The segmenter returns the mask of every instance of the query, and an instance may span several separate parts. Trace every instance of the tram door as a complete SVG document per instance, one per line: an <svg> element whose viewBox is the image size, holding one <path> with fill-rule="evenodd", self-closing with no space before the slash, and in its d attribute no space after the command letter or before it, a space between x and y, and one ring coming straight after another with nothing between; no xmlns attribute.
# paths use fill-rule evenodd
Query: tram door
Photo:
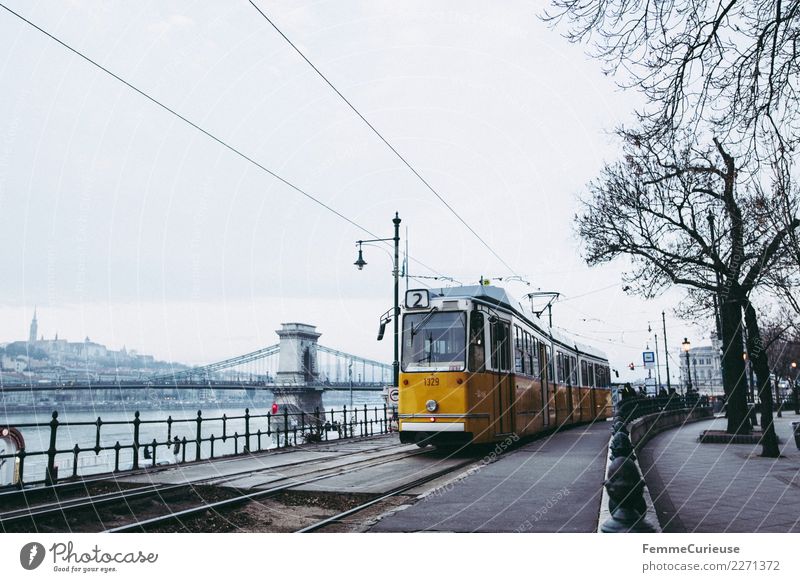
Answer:
<svg viewBox="0 0 800 582"><path fill-rule="evenodd" d="M541 404L541 413L543 421L543 427L546 427L550 425L550 412L549 408L550 396L550 380L548 370L549 368L547 358L547 353L545 345L542 343L538 343L540 369L542 401Z"/></svg>
<svg viewBox="0 0 800 582"><path fill-rule="evenodd" d="M514 388L511 374L510 327L508 323L496 319L492 324L491 332L492 346L492 367L495 371L495 412L497 420L495 432L501 434L514 432L514 414L513 410L514 396Z"/></svg>

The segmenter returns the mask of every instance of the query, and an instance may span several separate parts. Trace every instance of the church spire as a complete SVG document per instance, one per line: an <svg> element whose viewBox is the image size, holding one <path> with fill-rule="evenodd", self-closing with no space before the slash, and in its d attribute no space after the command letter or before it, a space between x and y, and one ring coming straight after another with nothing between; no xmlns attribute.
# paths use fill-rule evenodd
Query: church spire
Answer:
<svg viewBox="0 0 800 582"><path fill-rule="evenodd" d="M35 307L33 317L30 325L29 336L29 342L33 343L37 341L38 324L37 319L37 307Z"/></svg>

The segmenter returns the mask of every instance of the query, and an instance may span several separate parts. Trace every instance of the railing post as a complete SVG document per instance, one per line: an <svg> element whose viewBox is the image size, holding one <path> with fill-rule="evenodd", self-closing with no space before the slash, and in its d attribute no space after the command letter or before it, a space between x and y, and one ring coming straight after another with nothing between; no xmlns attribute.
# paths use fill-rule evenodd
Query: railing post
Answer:
<svg viewBox="0 0 800 582"><path fill-rule="evenodd" d="M213 433L212 433L209 440L210 440L210 459L214 459L214 451L215 437Z"/></svg>
<svg viewBox="0 0 800 582"><path fill-rule="evenodd" d="M135 411L133 423L134 427L133 444L133 457L132 468L136 471L139 467L139 445L140 426L141 422L140 417L140 411Z"/></svg>
<svg viewBox="0 0 800 582"><path fill-rule="evenodd" d="M227 415L223 414L222 418L223 424L222 442L226 442L227 438Z"/></svg>
<svg viewBox="0 0 800 582"><path fill-rule="evenodd" d="M388 434L389 431L388 428L387 405L384 402L383 409L383 434Z"/></svg>
<svg viewBox="0 0 800 582"><path fill-rule="evenodd" d="M185 436L182 439L182 447L181 455L182 453L182 458L181 462L184 463L186 462L186 448L187 440Z"/></svg>
<svg viewBox="0 0 800 582"><path fill-rule="evenodd" d="M78 458L80 451L80 447L76 443L73 449L73 465L72 478L77 477L77 472Z"/></svg>
<svg viewBox="0 0 800 582"><path fill-rule="evenodd" d="M259 453L262 449L261 450L262 444L262 434L261 429L258 429L257 434L257 443L258 449Z"/></svg>
<svg viewBox="0 0 800 582"><path fill-rule="evenodd" d="M347 438L347 427L348 423L347 414L347 406L343 404L343 419L342 423L343 429L343 434L344 438Z"/></svg>
<svg viewBox="0 0 800 582"><path fill-rule="evenodd" d="M245 413L245 439L244 452L249 454L250 450L250 419L249 408L246 408Z"/></svg>
<svg viewBox="0 0 800 582"><path fill-rule="evenodd" d="M24 460L27 455L24 447L18 451L17 456L20 462L19 465L19 480L17 486L21 489L24 485Z"/></svg>
<svg viewBox="0 0 800 582"><path fill-rule="evenodd" d="M152 467L156 467L156 458L157 440L154 438L151 444L152 448Z"/></svg>
<svg viewBox="0 0 800 582"><path fill-rule="evenodd" d="M202 411L198 410L197 414L196 423L196 440L195 438L196 446L196 456L195 460L198 461L201 459L201 433L202 415Z"/></svg>
<svg viewBox="0 0 800 582"><path fill-rule="evenodd" d="M59 424L57 411L53 411L51 420L49 424L50 428L50 435L48 452L47 453L48 459L45 478L45 485L55 485L58 479L57 470L55 466L55 459L57 450L56 445L57 431Z"/></svg>
<svg viewBox="0 0 800 582"><path fill-rule="evenodd" d="M115 446L114 444L115 458L114 473L120 472L119 471L119 455L121 447L119 441L116 441Z"/></svg>
<svg viewBox="0 0 800 582"><path fill-rule="evenodd" d="M289 447L288 432L288 411L289 410L284 407L284 443L285 447Z"/></svg>
<svg viewBox="0 0 800 582"><path fill-rule="evenodd" d="M97 456L100 452L101 448L100 443L100 435L101 431L102 421L99 416L96 421L96 440L94 450Z"/></svg>
<svg viewBox="0 0 800 582"><path fill-rule="evenodd" d="M238 431L234 433L234 454L237 455L239 454L238 445L238 436L239 438Z"/></svg>
<svg viewBox="0 0 800 582"><path fill-rule="evenodd" d="M168 442L172 440L172 434L171 432L173 420L171 415L169 415L167 421L168 429L167 440Z"/></svg>

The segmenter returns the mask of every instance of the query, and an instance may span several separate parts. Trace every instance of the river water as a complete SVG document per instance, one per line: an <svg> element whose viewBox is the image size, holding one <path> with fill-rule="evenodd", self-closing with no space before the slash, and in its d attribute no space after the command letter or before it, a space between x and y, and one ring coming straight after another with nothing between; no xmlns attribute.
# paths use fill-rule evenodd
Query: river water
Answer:
<svg viewBox="0 0 800 582"><path fill-rule="evenodd" d="M183 451L177 455L163 443L176 437L187 440L186 460L194 460L196 452L197 412L202 411L201 437L207 438L214 434L214 457L233 454L237 447L234 436L238 432L238 452L244 448L245 422L244 417L246 404L205 402L172 404L167 408L155 410L141 410L140 441L142 445L157 440L156 463L173 463L181 461ZM56 445L58 450L71 450L77 445L82 451L78 456L77 475L90 475L114 470L115 450L95 452L97 429L95 422L99 415L103 422L100 432L100 446L113 446L117 441L123 446L132 444L134 427L132 423L137 408L135 403L123 402L88 411L60 410L58 419L61 424L58 429ZM24 478L27 483L44 479L47 456L30 453L47 450L49 446L52 406L19 413L0 411L0 425L18 427L24 437L26 451L30 454L25 458ZM268 418L250 418L251 447L254 451L258 445L256 432L262 430L261 449L277 447L274 431L284 429L284 419L281 410L268 427ZM365 404L368 410L367 419L382 420L384 400L379 392L354 391L352 397L353 406L358 409L356 421L363 421ZM349 391L327 391L322 395L327 420L344 421L341 411L344 405L348 408L348 417L352 418ZM56 461L60 477L72 476L74 468L74 456L71 452L57 454ZM132 467L133 453L132 449L121 449L119 467L124 470ZM249 406L251 416L268 414L270 406L258 407ZM201 444L201 459L211 456L211 442ZM291 430L298 422L290 417L290 443L295 442ZM336 431L328 431L328 438L338 438ZM153 462L143 460L143 450L139 452L140 464ZM165 421L169 416L174 420L170 429ZM121 424L105 424L120 420ZM224 414L227 418L226 422L220 419ZM301 432L297 441L302 442ZM71 423L91 423L77 425Z"/></svg>

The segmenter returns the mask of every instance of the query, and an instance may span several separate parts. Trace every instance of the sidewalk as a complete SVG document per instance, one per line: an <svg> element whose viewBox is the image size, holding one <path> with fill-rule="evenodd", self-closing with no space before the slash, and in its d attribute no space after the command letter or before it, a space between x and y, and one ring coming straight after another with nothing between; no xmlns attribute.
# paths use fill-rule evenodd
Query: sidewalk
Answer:
<svg viewBox="0 0 800 582"><path fill-rule="evenodd" d="M783 411L783 418L775 418L776 432L780 441L781 459L760 458L761 445L700 444L697 440L702 430L725 429L726 420L721 418L689 424L654 436L639 453L639 460L664 532L800 532L800 453L795 446L791 423L800 419L793 411Z"/></svg>
<svg viewBox="0 0 800 582"><path fill-rule="evenodd" d="M370 531L379 532L410 532L433 531L456 532L595 532L597 527L610 427L606 421L591 425L581 426L551 434L499 456L496 461L485 464L436 488L414 504L380 520Z"/></svg>

